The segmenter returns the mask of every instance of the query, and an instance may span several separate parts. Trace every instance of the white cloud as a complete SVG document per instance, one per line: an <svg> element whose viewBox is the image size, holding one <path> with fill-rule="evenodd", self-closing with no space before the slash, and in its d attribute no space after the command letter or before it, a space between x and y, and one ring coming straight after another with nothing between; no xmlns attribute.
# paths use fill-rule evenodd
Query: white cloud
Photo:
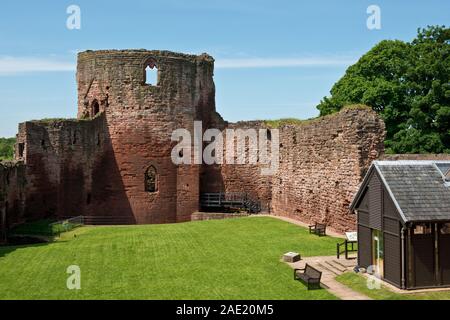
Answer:
<svg viewBox="0 0 450 320"><path fill-rule="evenodd" d="M268 68L291 67L319 67L348 66L356 62L357 58L347 57L338 57L311 57L289 58L229 58L217 59L215 63L216 68L223 69L230 68ZM55 57L44 58L34 57L24 57L0 56L0 76L28 73L57 72L74 72L76 69L76 64L72 62L62 60Z"/></svg>
<svg viewBox="0 0 450 320"><path fill-rule="evenodd" d="M0 56L0 76L5 75L10 75L27 73L48 72L72 72L76 70L76 66L74 63L51 58L22 57Z"/></svg>
<svg viewBox="0 0 450 320"><path fill-rule="evenodd" d="M215 64L216 68L265 68L288 67L318 67L341 66L349 66L357 61L357 58L347 57L301 57L299 58L245 58L217 59Z"/></svg>

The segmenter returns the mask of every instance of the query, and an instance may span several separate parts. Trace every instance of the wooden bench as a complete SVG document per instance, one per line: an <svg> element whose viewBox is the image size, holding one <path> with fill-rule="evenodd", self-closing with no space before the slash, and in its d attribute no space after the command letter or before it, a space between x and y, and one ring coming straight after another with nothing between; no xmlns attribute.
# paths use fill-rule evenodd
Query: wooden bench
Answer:
<svg viewBox="0 0 450 320"><path fill-rule="evenodd" d="M320 283L322 272L318 270L307 264L306 263L305 268L299 269L294 269L294 279L296 280L300 280L307 284L308 290L312 289L312 288L316 289L320 289Z"/></svg>
<svg viewBox="0 0 450 320"><path fill-rule="evenodd" d="M317 222L313 225L310 225L309 228L309 232L310 234L313 233L319 236L325 236L326 234L326 224L318 223Z"/></svg>

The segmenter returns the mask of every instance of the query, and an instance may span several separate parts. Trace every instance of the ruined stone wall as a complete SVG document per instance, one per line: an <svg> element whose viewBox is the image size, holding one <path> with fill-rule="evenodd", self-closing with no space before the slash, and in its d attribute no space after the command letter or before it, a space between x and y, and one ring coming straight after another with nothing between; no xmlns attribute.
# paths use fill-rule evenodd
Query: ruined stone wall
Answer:
<svg viewBox="0 0 450 320"><path fill-rule="evenodd" d="M307 223L324 222L334 229L341 232L355 229L355 216L349 212L349 205L363 177L371 162L384 153L384 123L372 110L360 109L345 109L337 114L312 120L299 125L288 125L280 128L280 156L281 160L279 172L273 177L272 192L272 212L277 215L287 216Z"/></svg>
<svg viewBox="0 0 450 320"><path fill-rule="evenodd" d="M50 217L62 217L84 215L89 215L98 210L106 207L103 196L108 189L104 179L103 165L111 161L108 157L110 152L104 116L100 115L93 120L47 120L26 122L19 125L19 134L17 135L16 158L24 161L26 168L27 183L26 190L26 209L25 214L28 219L32 220Z"/></svg>
<svg viewBox="0 0 450 320"><path fill-rule="evenodd" d="M264 212L269 212L272 195L272 176L262 174L262 168L268 167L268 165L260 163L258 158L259 150L259 144L252 144L246 138L245 153L246 164L236 164L239 151L237 149L237 139L234 139L234 164L225 163L221 168L221 177L224 192L246 192L252 199L260 201ZM236 134L238 130L255 130L259 140L260 134L260 129L268 130L268 127L261 121L244 121L236 123L231 123L227 125L227 129L232 129ZM250 164L251 156L256 164ZM224 155L227 150L226 144L224 144Z"/></svg>
<svg viewBox="0 0 450 320"><path fill-rule="evenodd" d="M378 160L386 160L390 161L399 160L438 160L436 161L445 160L450 160L450 154L385 154Z"/></svg>
<svg viewBox="0 0 450 320"><path fill-rule="evenodd" d="M0 244L6 240L6 230L14 225L24 221L24 200L26 180L25 177L25 167L22 163L10 162L0 162Z"/></svg>

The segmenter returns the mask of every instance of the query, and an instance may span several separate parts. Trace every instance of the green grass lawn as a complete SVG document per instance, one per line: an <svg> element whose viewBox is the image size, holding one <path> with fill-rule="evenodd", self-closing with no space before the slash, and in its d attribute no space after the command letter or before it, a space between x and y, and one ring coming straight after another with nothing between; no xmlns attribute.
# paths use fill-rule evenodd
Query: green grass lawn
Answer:
<svg viewBox="0 0 450 320"><path fill-rule="evenodd" d="M340 282L356 291L364 294L369 297L373 299L380 300L450 300L450 291L431 292L425 293L410 293L404 294L396 293L392 291L387 287L382 285L381 289L372 289L372 290L367 287L367 278L363 276L350 272L339 275L336 279Z"/></svg>
<svg viewBox="0 0 450 320"><path fill-rule="evenodd" d="M58 241L47 244L13 247L0 247L0 299L336 299L324 289L308 291L302 283L293 280L291 268L279 260L286 251L299 251L303 256L320 255L331 255L335 253L336 238L309 235L307 230L292 224L268 217L243 218L160 225L108 227L82 227L62 235ZM78 265L81 269L81 290L67 290L66 285L68 265Z"/></svg>

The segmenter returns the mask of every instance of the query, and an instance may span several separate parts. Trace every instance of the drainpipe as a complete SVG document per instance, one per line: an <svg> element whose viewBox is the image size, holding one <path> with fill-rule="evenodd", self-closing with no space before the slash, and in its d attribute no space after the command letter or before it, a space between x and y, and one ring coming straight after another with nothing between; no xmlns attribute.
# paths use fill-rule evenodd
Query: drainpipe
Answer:
<svg viewBox="0 0 450 320"><path fill-rule="evenodd" d="M401 233L401 289L405 289L406 288L405 281L405 226L402 226Z"/></svg>

